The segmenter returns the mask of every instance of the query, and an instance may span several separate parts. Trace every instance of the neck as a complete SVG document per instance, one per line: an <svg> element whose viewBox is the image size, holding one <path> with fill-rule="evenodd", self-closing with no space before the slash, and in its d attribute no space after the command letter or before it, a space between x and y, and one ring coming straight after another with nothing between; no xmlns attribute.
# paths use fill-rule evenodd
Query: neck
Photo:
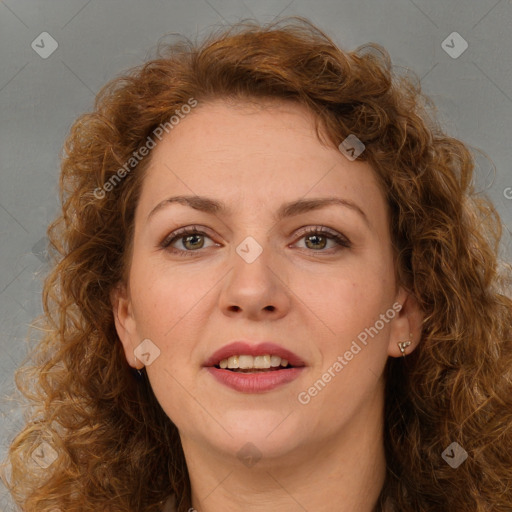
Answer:
<svg viewBox="0 0 512 512"><path fill-rule="evenodd" d="M221 510L228 512L265 512L271 509L276 512L295 512L309 510L320 512L354 512L374 512L384 482L386 465L383 444L383 397L379 394L368 406L354 415L349 424L325 437L301 444L280 457L265 456L249 468L241 463L235 454L220 453L210 446L201 446L182 435L182 442L190 477L192 493L192 506L199 512L214 512Z"/></svg>

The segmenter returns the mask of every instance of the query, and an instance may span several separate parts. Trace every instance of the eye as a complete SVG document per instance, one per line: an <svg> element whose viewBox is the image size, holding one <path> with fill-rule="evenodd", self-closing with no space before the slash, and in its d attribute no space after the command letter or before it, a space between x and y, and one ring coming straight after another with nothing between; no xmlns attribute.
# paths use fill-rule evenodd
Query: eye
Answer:
<svg viewBox="0 0 512 512"><path fill-rule="evenodd" d="M181 228L171 233L160 243L160 247L178 255L189 256L201 249L205 248L204 241L205 237L211 239L206 232L203 231L196 226L189 226L191 227ZM347 248L351 248L351 242L345 237L337 232L321 226L316 226L304 229L299 233L300 239L306 239L306 249L310 249L315 252L329 253L342 247ZM326 246L329 241L333 242L334 246L325 251ZM172 247L175 243L180 243L182 248ZM216 242L214 245L219 246Z"/></svg>
<svg viewBox="0 0 512 512"><path fill-rule="evenodd" d="M202 231L195 226L189 226L191 227L182 228L175 231L168 235L160 244L161 248L180 255L192 255L192 253L204 247L204 237L211 238L203 231ZM182 249L171 247L175 242L179 242L184 249Z"/></svg>
<svg viewBox="0 0 512 512"><path fill-rule="evenodd" d="M305 239L306 248L311 249L316 252L327 252L322 249L325 249L328 241L334 242L334 250L340 247L351 248L351 242L341 234L321 226L317 226L315 227L310 227L305 229L300 232L300 239Z"/></svg>

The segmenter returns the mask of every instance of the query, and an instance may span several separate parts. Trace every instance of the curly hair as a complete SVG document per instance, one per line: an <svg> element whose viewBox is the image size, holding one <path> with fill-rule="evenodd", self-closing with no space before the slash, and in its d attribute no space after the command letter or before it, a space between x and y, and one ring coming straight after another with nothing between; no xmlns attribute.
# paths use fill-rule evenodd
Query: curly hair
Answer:
<svg viewBox="0 0 512 512"><path fill-rule="evenodd" d="M47 229L54 261L43 287L42 335L28 362L16 371L16 384L31 406L26 424L12 441L9 451L10 481L3 477L15 502L26 511L160 511L167 497L174 494L179 512L191 507L190 481L178 431L156 400L146 374L141 380L127 362L115 328L110 293L128 274L134 225L134 213L151 153L144 157L105 194L97 194L153 132L192 97L200 103L222 99L295 101L314 112L316 134L322 144L337 146L351 133L366 145L358 160L368 161L382 185L391 213L391 229L398 281L415 295L425 315L420 346L406 358L388 358L386 365L385 426L386 478L377 507L406 512L483 511L510 512L512 508L512 301L510 291L510 265L498 261L502 222L491 202L473 189L474 158L468 146L444 133L435 116L435 108L413 73L399 74L384 47L372 42L347 52L341 49L323 32L303 17L290 17L265 25L249 20L215 30L198 44L185 39L159 45L156 57L110 81L98 93L93 110L78 117L65 142L60 179L61 214ZM32 461L33 450L44 441L55 450L56 460L45 471ZM467 451L468 459L455 471L440 455L454 441Z"/></svg>

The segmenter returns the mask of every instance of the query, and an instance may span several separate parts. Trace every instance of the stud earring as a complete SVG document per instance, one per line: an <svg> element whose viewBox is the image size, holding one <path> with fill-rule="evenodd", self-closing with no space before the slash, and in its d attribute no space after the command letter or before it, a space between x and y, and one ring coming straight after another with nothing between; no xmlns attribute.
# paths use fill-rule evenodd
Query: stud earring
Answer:
<svg viewBox="0 0 512 512"><path fill-rule="evenodd" d="M411 335L409 335L411 339L407 341L402 341L397 343L401 352L403 358L406 354L406 348L411 345L412 341L412 333L409 334Z"/></svg>

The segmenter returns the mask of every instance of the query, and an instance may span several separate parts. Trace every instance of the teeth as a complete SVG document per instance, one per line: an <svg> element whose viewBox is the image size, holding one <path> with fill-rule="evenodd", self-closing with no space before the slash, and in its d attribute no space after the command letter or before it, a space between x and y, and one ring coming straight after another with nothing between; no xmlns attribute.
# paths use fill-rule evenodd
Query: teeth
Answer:
<svg viewBox="0 0 512 512"><path fill-rule="evenodd" d="M219 364L220 368L225 369L252 369L250 368L261 369L273 368L281 366L285 368L288 364L288 360L287 360L275 355L262 355L258 356L244 355L235 355L228 358L221 360Z"/></svg>
<svg viewBox="0 0 512 512"><path fill-rule="evenodd" d="M273 355L272 355L270 359L270 363L271 367L276 367L280 366L281 362L281 358L279 356Z"/></svg>
<svg viewBox="0 0 512 512"><path fill-rule="evenodd" d="M240 355L239 358L239 368L244 369L250 368L254 368L254 360L253 356L247 355Z"/></svg>
<svg viewBox="0 0 512 512"><path fill-rule="evenodd" d="M230 368L239 368L239 357L237 356L232 356L228 358L227 363L227 367Z"/></svg>
<svg viewBox="0 0 512 512"><path fill-rule="evenodd" d="M270 360L271 359L270 355L263 355L261 356L255 356L254 359L254 368L266 369L271 367Z"/></svg>

